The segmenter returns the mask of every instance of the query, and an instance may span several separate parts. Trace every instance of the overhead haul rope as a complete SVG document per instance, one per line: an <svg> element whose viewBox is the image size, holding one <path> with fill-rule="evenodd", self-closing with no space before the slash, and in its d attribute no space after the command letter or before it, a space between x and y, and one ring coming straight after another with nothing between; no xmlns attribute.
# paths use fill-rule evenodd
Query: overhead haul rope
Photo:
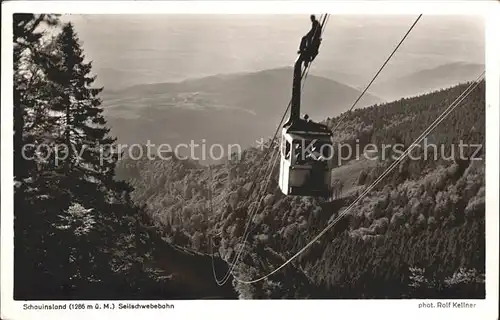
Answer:
<svg viewBox="0 0 500 320"><path fill-rule="evenodd" d="M223 280L218 280L215 275L214 261L212 261L213 271L215 280L219 285L223 285L229 279L233 269L243 250L243 246L242 245L239 252L231 264L231 268L226 274L223 278ZM291 99L287 108L284 113L271 142L271 144L267 152L262 159L261 164L267 156L273 145L276 138L277 134L286 115L291 105ZM255 209L248 220L245 230L242 244L245 243L248 236L248 229L257 209L259 208L262 197L257 206L253 208ZM309 70L311 63L303 72L301 76L304 78L304 82L301 87L304 87L305 83ZM248 193L251 194L252 190L255 185L255 182L258 177L257 175ZM268 174L268 180L264 189L265 191L267 188L267 186L271 178L271 174ZM323 29L326 25L325 26L326 15L323 19L323 23L321 27ZM213 258L213 251L212 244L211 242L212 260ZM274 163L272 170L276 163Z"/></svg>
<svg viewBox="0 0 500 320"><path fill-rule="evenodd" d="M259 207L263 197L261 197L250 216L247 222L243 236L243 240L240 244L240 248L238 253L233 260L230 268L221 280L217 279L214 262L213 243L211 238L210 244L212 260L212 266L214 278L219 286L224 285L230 277L234 268L240 257L243 250L244 244L246 241L249 233L248 230L255 214ZM288 111L291 107L292 99L290 99L287 107L274 134L269 147L267 151L259 164L259 168L273 148L273 145L276 139L276 137ZM301 76L304 80L302 84L302 88L304 87L307 76L310 68L312 64L312 61L302 72ZM320 21L323 20L321 24L321 34L326 26L327 18L330 15L326 13L322 19L320 15ZM271 170L268 174L268 179L264 188L264 192L267 188L272 176L271 173L275 166L277 157L275 157L274 163ZM256 181L259 175L257 175L253 182L248 192L249 196L253 192L253 188L256 184ZM313 32L313 38L317 30L317 29ZM276 150L274 150L276 156ZM210 197L209 201L212 201Z"/></svg>
<svg viewBox="0 0 500 320"><path fill-rule="evenodd" d="M334 131L337 129L344 119L348 112L350 112L360 100L374 81L398 49L415 26L422 16L422 14L420 14L403 37L395 48L389 56L375 75L366 87L354 102L347 112L345 113L344 114L335 127L332 131Z"/></svg>
<svg viewBox="0 0 500 320"><path fill-rule="evenodd" d="M472 83L448 108L420 135L408 150L404 153L388 168L384 172L379 178L375 181L343 212L333 221L316 237L298 252L275 270L260 278L249 281L239 279L234 277L236 281L243 283L249 284L261 281L272 275L291 262L315 242L331 228L344 216L368 193L388 174L399 164L414 147L415 143L419 143L424 138L420 139L424 134L424 137L449 115L457 105L461 102L476 88L484 74L484 71L478 78L475 83ZM352 109L375 79L393 55L416 24L422 15L420 15L410 28L410 29L405 35L396 48L383 65L361 95L355 102L351 108ZM462 98L461 98L464 94L466 95Z"/></svg>
<svg viewBox="0 0 500 320"><path fill-rule="evenodd" d="M351 111L357 103L366 92L370 86L372 84L383 69L404 41L421 17L422 15L421 13L416 20L409 29L388 58L386 60L382 66L364 90L353 104L350 109ZM220 282L216 280L219 285L225 283L230 276L230 274L234 268L235 262L234 262L229 270L224 277L224 280ZM323 18L322 30L328 20L330 15L326 14ZM250 218L244 233L246 233L250 224L251 220ZM241 247L239 253L234 261L237 261L242 251ZM291 100L285 112L286 113L291 106ZM337 125L334 130L338 127L341 122L341 120ZM277 132L273 138L273 143L276 136ZM306 69L307 71L310 67L310 64ZM307 78L308 71L304 77ZM282 120L278 127L278 131L281 124ZM247 235L246 235L243 242L245 242ZM252 219L254 213L252 213ZM215 270L214 273L215 276Z"/></svg>
<svg viewBox="0 0 500 320"><path fill-rule="evenodd" d="M326 227L313 239L300 250L276 269L262 277L252 280L242 280L234 277L236 281L246 284L252 284L264 280L284 267L294 260L308 248L317 241L330 229L337 224L339 220L343 217L367 194L397 166L413 149L417 145L426 138L429 133L433 130L477 87L482 80L485 72L483 71L479 77L458 97L450 105L428 128L424 130L424 131L398 159L391 164L370 186L365 189L362 194L357 197L357 199Z"/></svg>
<svg viewBox="0 0 500 320"><path fill-rule="evenodd" d="M244 247L246 241L248 236L253 230L248 230L250 223L253 219L253 217L260 206L264 197L260 197L260 199L255 206L252 214L248 220L247 227L243 236L243 241L240 242L240 246L239 250L232 263L230 268L225 275L222 280L218 279L215 271L215 267L213 257L213 247L212 242L210 243L211 247L212 255L212 269L214 278L219 286L224 285L229 279L232 274L234 268L239 259ZM272 161L273 165L271 168L271 174L276 165L277 161L276 155ZM264 191L267 190L269 182L271 181L271 179L267 179L266 183L263 189ZM211 201L211 199L208 200ZM212 204L211 207L212 209Z"/></svg>

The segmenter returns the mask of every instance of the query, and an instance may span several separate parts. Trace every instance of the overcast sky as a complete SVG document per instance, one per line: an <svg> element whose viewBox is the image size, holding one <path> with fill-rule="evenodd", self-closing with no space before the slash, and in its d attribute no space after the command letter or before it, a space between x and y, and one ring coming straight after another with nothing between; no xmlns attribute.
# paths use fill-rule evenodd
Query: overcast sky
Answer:
<svg viewBox="0 0 500 320"><path fill-rule="evenodd" d="M63 16L63 21L72 21L83 43L86 56L94 62L94 70L99 76L101 84L113 87L141 83L167 82L215 74L260 70L291 65L296 57L296 51L301 37L310 27L309 15L262 15L94 15L78 16ZM372 76L384 61L417 17L413 15L371 16L332 15L327 25L321 50L314 66L316 70L329 70L364 77ZM424 15L381 75L379 81L451 62L460 61L475 63L484 63L484 20L479 16L436 16Z"/></svg>

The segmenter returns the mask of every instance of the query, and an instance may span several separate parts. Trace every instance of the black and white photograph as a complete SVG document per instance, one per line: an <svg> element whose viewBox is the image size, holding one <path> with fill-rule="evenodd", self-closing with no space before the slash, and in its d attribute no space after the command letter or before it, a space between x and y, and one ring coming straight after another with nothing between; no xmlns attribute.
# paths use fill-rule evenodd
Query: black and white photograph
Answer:
<svg viewBox="0 0 500 320"><path fill-rule="evenodd" d="M333 301L327 312L364 308L362 301L414 301L407 313L429 317L432 311L488 319L498 319L498 310L489 307L498 297L498 96L497 69L489 69L488 5L481 10L432 14L431 9L370 12L358 2L359 12L337 12L335 8L301 1L300 11L285 10L288 1L278 1L284 12L192 12L164 12L154 3L144 1L145 12L109 4L112 9L92 12L83 4L73 9L68 0L29 10L34 1L2 14L2 97L9 90L9 100L2 100L2 301L17 306L2 310L2 319L55 317L64 310L64 317L113 317L113 311L142 312L153 308L161 317L185 319L181 310L204 317L203 307L221 300L258 300L295 301L288 309L300 306L300 300ZM373 316L403 316L383 307ZM253 307L245 306L239 312L251 316ZM140 8L139 0L120 5ZM209 1L191 6L210 7ZM494 291L486 290L492 278ZM266 7L260 0L254 6Z"/></svg>

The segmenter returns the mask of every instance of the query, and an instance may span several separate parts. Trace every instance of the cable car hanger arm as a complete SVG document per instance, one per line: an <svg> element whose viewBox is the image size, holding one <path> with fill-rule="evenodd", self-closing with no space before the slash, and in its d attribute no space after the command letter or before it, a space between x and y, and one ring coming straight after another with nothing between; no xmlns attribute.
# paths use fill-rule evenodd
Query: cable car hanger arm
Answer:
<svg viewBox="0 0 500 320"><path fill-rule="evenodd" d="M314 28L314 22L313 25L313 30L309 31L305 37L309 37L309 42L305 48L299 51L299 55L295 62L294 66L293 75L292 94L290 114L289 118L285 125L287 126L298 121L300 118L301 91L302 69L302 65L305 61L307 66L317 55L321 41L322 33L328 14L325 14L318 28ZM315 34L319 31L319 35Z"/></svg>

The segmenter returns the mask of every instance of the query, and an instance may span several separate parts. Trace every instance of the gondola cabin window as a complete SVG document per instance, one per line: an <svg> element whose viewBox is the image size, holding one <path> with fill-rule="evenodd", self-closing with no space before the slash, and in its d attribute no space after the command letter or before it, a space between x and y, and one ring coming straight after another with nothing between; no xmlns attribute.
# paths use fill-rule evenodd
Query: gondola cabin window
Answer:
<svg viewBox="0 0 500 320"><path fill-rule="evenodd" d="M292 144L293 148L293 157L292 164L301 165L306 165L316 163L326 163L331 157L332 152L333 152L331 144L327 141L305 140L294 140ZM289 153L287 148L287 154L287 160L289 157ZM287 143L288 147L289 145L288 141Z"/></svg>
<svg viewBox="0 0 500 320"><path fill-rule="evenodd" d="M291 151L290 153L291 146L290 142L285 139L283 139L282 142L282 153L285 159L290 161L291 159Z"/></svg>

